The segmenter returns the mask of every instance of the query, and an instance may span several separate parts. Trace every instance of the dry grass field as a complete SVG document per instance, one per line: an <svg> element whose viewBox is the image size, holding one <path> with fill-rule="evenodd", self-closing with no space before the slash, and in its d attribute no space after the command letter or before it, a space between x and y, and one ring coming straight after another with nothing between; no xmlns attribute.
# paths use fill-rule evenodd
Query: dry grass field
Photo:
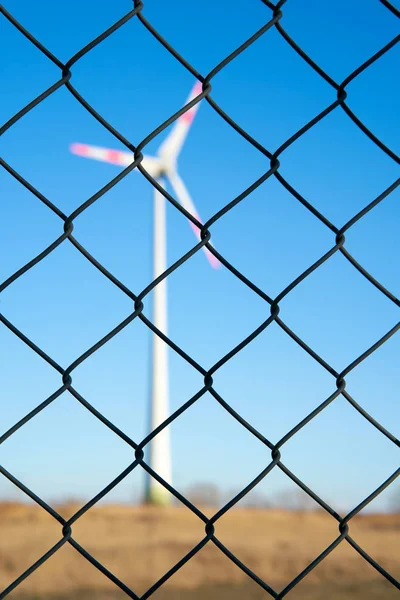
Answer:
<svg viewBox="0 0 400 600"><path fill-rule="evenodd" d="M91 510L73 526L73 536L81 545L137 593L142 593L187 553L204 535L203 524L186 508L155 509L150 507L104 506ZM216 524L216 536L257 574L277 590L281 589L332 541L338 534L336 521L322 513L298 513L275 510L237 509L229 512ZM160 589L153 594L154 600L256 600L269 597L210 542ZM367 600L400 598L400 591L389 584L344 541L301 583L286 596L291 599L328 600ZM126 596L67 543L11 594L10 598L61 600L116 600ZM61 538L61 527L42 510L33 506L0 503L0 590L4 588ZM351 536L371 555L396 577L400 579L400 515L368 515L354 519L351 524ZM78 507L67 505L57 508L64 517L70 516Z"/></svg>

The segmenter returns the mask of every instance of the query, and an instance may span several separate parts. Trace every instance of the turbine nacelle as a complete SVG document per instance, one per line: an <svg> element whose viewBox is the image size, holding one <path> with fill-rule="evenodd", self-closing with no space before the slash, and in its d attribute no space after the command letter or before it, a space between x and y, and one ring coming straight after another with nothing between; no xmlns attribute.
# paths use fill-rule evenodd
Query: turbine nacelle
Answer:
<svg viewBox="0 0 400 600"><path fill-rule="evenodd" d="M165 157L160 156L158 160L159 160L159 177L169 178L171 173L173 173L177 171L177 162L176 160L172 160Z"/></svg>

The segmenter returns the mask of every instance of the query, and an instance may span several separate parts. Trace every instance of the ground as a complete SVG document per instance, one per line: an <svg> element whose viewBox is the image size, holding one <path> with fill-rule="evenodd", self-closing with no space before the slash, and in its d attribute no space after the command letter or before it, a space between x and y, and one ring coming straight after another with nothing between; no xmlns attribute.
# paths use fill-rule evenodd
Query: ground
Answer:
<svg viewBox="0 0 400 600"><path fill-rule="evenodd" d="M160 508L105 505L92 509L73 525L73 537L89 552L140 596L204 537L204 524L186 508ZM304 513L255 509L237 509L229 512L216 523L215 534L222 543L260 577L277 591L281 590L339 535L336 521L322 512ZM285 597L295 600L371 600L400 598L400 591L391 585L344 541L292 591ZM271 597L252 581L213 544L209 543L152 596L156 600L258 600ZM127 597L67 543L11 594L10 598L41 600L112 600ZM61 526L40 508L19 504L0 504L0 592L61 538ZM357 543L396 578L400 580L400 515L376 515L357 517L350 523L350 534ZM66 519L79 507L67 505L57 508ZM211 516L212 510L203 509Z"/></svg>

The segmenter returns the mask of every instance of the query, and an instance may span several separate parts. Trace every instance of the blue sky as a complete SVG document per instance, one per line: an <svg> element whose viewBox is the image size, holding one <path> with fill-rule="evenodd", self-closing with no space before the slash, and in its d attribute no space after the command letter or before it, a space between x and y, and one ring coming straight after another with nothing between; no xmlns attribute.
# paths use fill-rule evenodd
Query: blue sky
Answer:
<svg viewBox="0 0 400 600"><path fill-rule="evenodd" d="M4 315L65 368L131 312L132 304L67 242L2 293L1 308ZM135 145L181 106L194 80L134 18L72 68L72 83L95 108ZM65 394L0 447L1 463L46 500L94 495L131 462L131 450L69 396ZM336 98L334 91L303 62L275 30L270 30L213 79L213 96L223 109L272 151ZM218 251L272 297L334 245L334 236L272 177L210 229ZM70 156L67 146L75 141L119 148L119 144L62 88L13 126L2 139L2 156L67 215L118 173L118 168ZM215 388L228 402L274 443L335 390L335 381L276 325L272 326L214 375ZM397 179L398 166L362 134L340 108L336 110L281 155L281 174L339 228ZM339 372L397 323L397 309L340 255L336 254L281 302L281 318ZM398 467L398 451L341 397L285 445L281 455L286 465L336 508L349 508L362 500ZM169 278L169 336L207 369L263 322L270 308L226 270L212 271L200 252ZM227 494L245 486L270 460L269 453L208 396L203 398L172 425L173 477L178 490L198 481L216 482ZM344 78L397 34L397 19L376 0L330 3L290 1L284 9L283 25L294 38L336 81ZM151 281L151 185L134 171L75 221L74 236L101 262L137 294ZM269 169L265 157L242 139L203 101L180 158L179 169L203 219L208 218ZM144 437L147 423L150 334L138 319L72 373L75 387L85 398L137 441ZM197 3L152 1L145 4L144 15L203 75L270 19L270 10L257 0L244 7L238 0L216 2L211 13ZM34 4L23 0L15 6L5 1L5 7L63 62L131 8L129 0L116 3L70 0L67 9L47 0ZM4 280L60 235L63 223L7 173L1 173L2 220L0 280ZM60 376L3 327L0 331L1 356L2 433L60 386ZM399 295L399 190L395 191L346 234L346 248L384 285ZM1 33L3 94L0 103L0 121L7 120L59 77L58 69L3 19ZM348 86L348 105L386 145L398 152L399 136L394 123L400 88L395 76L400 54L397 46ZM399 436L398 363L400 338L395 336L347 377L348 389L355 399L391 432ZM174 411L202 386L202 376L170 351L170 403ZM170 265L194 245L193 235L183 216L171 206L168 210L168 261ZM110 500L128 501L140 492L144 477L135 472L110 495ZM258 488L271 499L280 491L294 488L277 469ZM14 487L2 478L0 486L1 497L18 497ZM388 490L370 508L385 509L392 493ZM145 150L155 154L164 133ZM145 303L145 314L151 316L151 297Z"/></svg>

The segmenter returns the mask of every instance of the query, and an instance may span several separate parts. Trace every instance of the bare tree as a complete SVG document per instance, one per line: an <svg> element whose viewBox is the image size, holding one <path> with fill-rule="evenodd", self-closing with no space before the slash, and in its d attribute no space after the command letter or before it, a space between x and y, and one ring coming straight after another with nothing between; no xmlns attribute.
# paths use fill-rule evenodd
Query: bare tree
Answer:
<svg viewBox="0 0 400 600"><path fill-rule="evenodd" d="M396 486L393 490L391 495L389 499L389 511L395 514L400 514L400 486Z"/></svg>
<svg viewBox="0 0 400 600"><path fill-rule="evenodd" d="M319 505L307 494L300 488L297 490L287 490L279 492L275 497L273 503L275 506L286 510L298 512L311 512L319 509Z"/></svg>
<svg viewBox="0 0 400 600"><path fill-rule="evenodd" d="M203 482L199 482L191 485L186 491L186 495L187 499L195 505L212 506L214 507L220 505L220 494L218 488L215 484L211 483Z"/></svg>

